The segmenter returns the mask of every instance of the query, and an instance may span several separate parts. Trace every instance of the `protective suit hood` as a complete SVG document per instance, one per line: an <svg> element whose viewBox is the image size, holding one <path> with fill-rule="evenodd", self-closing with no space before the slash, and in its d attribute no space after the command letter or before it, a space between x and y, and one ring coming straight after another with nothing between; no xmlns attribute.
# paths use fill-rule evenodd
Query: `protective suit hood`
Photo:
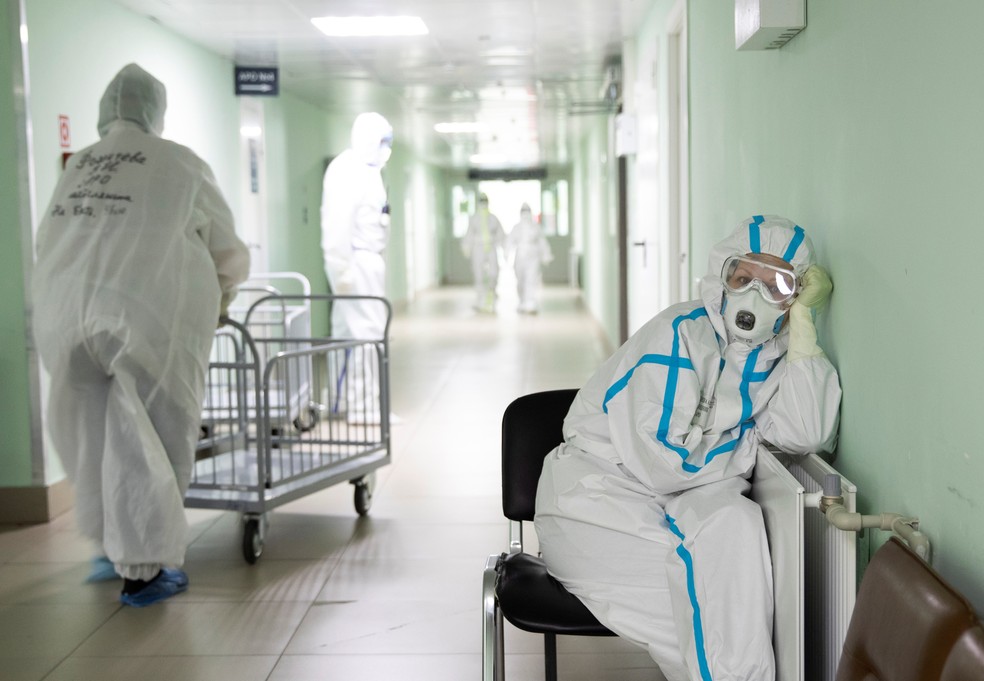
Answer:
<svg viewBox="0 0 984 681"><path fill-rule="evenodd" d="M731 256L752 253L772 254L790 263L800 278L815 261L814 249L811 241L803 229L787 218L775 215L759 215L750 217L740 223L731 235L714 246L709 256L707 273L700 281L700 295L714 329L723 340L728 338L727 332L722 314L722 303L725 290L720 276L725 260Z"/></svg>
<svg viewBox="0 0 984 681"><path fill-rule="evenodd" d="M127 120L135 123L147 133L160 137L163 131L166 106L166 90L163 84L136 64L131 63L121 69L109 84L100 102L98 125L99 138L105 137L112 123L118 120Z"/></svg>
<svg viewBox="0 0 984 681"><path fill-rule="evenodd" d="M351 149L359 160L368 165L376 167L383 167L388 159L392 143L393 128L383 116L374 112L368 112L358 115L353 124L350 141Z"/></svg>

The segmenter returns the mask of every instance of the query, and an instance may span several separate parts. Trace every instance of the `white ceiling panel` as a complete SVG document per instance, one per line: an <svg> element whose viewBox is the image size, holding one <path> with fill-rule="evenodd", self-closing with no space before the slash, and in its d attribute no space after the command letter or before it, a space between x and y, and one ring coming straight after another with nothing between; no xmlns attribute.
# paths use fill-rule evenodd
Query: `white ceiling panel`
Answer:
<svg viewBox="0 0 984 681"><path fill-rule="evenodd" d="M156 21L196 43L241 65L280 67L282 90L330 110L354 114L368 106L387 107L398 135L403 124L418 152L437 164L462 166L476 149L495 157L497 149L518 161L509 165L566 161L569 131L577 128L577 121L568 121L568 113L602 115L608 111L601 101L606 65L620 53L623 33L635 30L653 0L336 0L115 0L119 4ZM410 15L422 17L429 29L428 35L396 38L329 38L316 29L309 19L329 15ZM432 125L443 120L478 120L485 120L493 131L480 136L473 134L438 135ZM525 144L534 148L520 153L517 147Z"/></svg>

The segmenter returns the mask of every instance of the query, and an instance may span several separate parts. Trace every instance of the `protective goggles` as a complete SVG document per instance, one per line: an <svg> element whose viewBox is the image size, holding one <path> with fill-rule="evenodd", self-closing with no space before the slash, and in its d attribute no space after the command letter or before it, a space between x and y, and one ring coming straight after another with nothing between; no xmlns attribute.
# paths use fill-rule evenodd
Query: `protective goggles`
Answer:
<svg viewBox="0 0 984 681"><path fill-rule="evenodd" d="M727 291L736 294L755 288L766 301L775 304L782 304L790 302L797 292L798 280L796 273L792 269L775 266L746 256L732 256L727 259L723 266L721 277Z"/></svg>

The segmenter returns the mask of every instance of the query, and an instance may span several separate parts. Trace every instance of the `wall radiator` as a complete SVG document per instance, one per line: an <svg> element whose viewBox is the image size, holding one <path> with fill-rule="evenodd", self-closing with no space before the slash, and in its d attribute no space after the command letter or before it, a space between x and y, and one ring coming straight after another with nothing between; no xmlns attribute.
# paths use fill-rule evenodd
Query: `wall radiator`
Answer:
<svg viewBox="0 0 984 681"><path fill-rule="evenodd" d="M825 475L838 472L817 456L790 456L763 447L759 449L751 496L762 507L772 555L775 592L774 642L778 681L833 681L856 597L856 532L839 530L830 525L819 509L808 503L808 498L819 496ZM842 478L842 493L847 511L856 511L856 486Z"/></svg>

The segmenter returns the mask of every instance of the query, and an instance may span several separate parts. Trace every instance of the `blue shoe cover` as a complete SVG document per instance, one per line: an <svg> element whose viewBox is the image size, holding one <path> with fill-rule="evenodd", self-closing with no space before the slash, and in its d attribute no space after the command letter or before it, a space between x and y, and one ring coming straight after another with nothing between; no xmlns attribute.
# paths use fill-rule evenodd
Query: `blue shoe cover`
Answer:
<svg viewBox="0 0 984 681"><path fill-rule="evenodd" d="M90 572L85 581L91 583L114 580L120 578L116 572L113 564L106 556L98 556L91 559L90 566Z"/></svg>
<svg viewBox="0 0 984 681"><path fill-rule="evenodd" d="M183 570L170 568L163 568L160 574L145 587L136 593L119 595L121 603L135 607L144 607L162 601L186 590L188 586L188 576Z"/></svg>
<svg viewBox="0 0 984 681"><path fill-rule="evenodd" d="M162 575L165 576L179 586L181 591L184 591L187 587L189 582L187 574L183 570L174 568L161 568Z"/></svg>

